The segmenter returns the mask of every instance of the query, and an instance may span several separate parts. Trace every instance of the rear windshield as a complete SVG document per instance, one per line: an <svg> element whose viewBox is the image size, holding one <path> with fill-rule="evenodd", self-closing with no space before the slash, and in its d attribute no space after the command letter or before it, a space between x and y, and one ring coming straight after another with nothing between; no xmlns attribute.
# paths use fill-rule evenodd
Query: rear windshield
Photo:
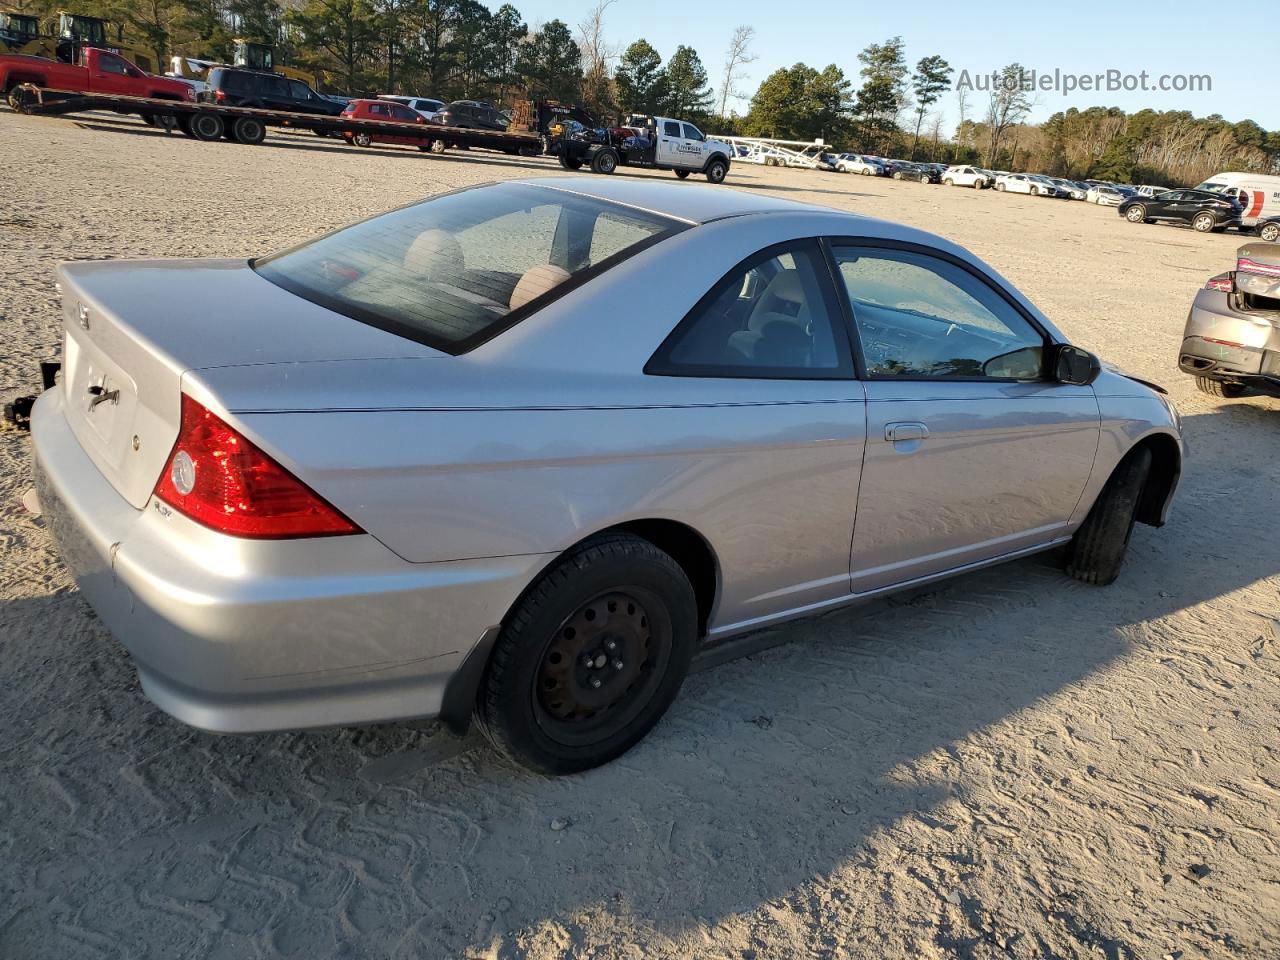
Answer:
<svg viewBox="0 0 1280 960"><path fill-rule="evenodd" d="M295 294L352 318L457 355L479 345L586 280L650 244L688 227L685 222L553 188L508 182L444 195L357 223L303 245L253 262L262 277Z"/></svg>

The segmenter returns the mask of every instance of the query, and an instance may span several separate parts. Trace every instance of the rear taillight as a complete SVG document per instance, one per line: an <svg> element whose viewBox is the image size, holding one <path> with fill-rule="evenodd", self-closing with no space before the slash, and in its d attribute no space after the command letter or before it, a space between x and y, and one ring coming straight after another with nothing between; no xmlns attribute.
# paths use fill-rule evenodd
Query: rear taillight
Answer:
<svg viewBox="0 0 1280 960"><path fill-rule="evenodd" d="M1259 262L1247 257L1238 257L1237 262L1237 270L1254 274L1280 278L1280 265L1271 264Z"/></svg>
<svg viewBox="0 0 1280 960"><path fill-rule="evenodd" d="M219 102L223 102L226 98L224 91L220 89L216 90L214 95L215 101Z"/></svg>
<svg viewBox="0 0 1280 960"><path fill-rule="evenodd" d="M295 538L361 533L359 528L289 472L209 410L183 394L180 432L153 493L157 498L192 519L219 532L245 538Z"/></svg>
<svg viewBox="0 0 1280 960"><path fill-rule="evenodd" d="M1203 289L1229 293L1233 292L1234 288L1233 281L1228 277L1222 278L1212 278L1206 284Z"/></svg>

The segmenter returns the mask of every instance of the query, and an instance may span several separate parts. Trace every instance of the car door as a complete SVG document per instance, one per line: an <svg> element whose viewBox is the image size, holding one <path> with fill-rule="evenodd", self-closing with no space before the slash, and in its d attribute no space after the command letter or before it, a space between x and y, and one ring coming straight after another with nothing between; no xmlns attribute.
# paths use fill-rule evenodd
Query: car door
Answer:
<svg viewBox="0 0 1280 960"><path fill-rule="evenodd" d="M391 115L390 119L397 122L412 125L418 124L421 120L420 116L414 111L409 108L392 103L389 107ZM388 142L410 145L422 142L414 138L406 136L387 137Z"/></svg>
<svg viewBox="0 0 1280 960"><path fill-rule="evenodd" d="M127 95L136 93L129 74L128 66L122 58L114 54L101 50L97 52L92 79L92 89L98 92L108 94L122 94Z"/></svg>
<svg viewBox="0 0 1280 960"><path fill-rule="evenodd" d="M915 245L832 241L835 270L843 284L854 323L856 353L867 391L867 445L850 561L853 592L868 592L1030 549L1062 538L1089 478L1099 438L1099 409L1092 387L1064 385L1043 376L1046 336L995 280L962 261Z"/></svg>
<svg viewBox="0 0 1280 960"><path fill-rule="evenodd" d="M684 165L695 169L702 169L705 165L709 155L709 148L704 134L692 124L682 123L683 142L680 148L679 152L683 159Z"/></svg>
<svg viewBox="0 0 1280 960"><path fill-rule="evenodd" d="M701 468L680 497L699 504L697 521L719 557L723 590L716 617L718 626L747 623L798 608L847 599L849 547L865 438L865 393L855 374L845 320L819 243L803 239L767 248L745 259L726 274L677 325L644 368L646 375L668 378L662 385L663 426L700 451Z"/></svg>
<svg viewBox="0 0 1280 960"><path fill-rule="evenodd" d="M666 166L683 167L688 165L681 155L681 148L684 142L683 135L680 122L672 120L662 120L657 131L657 141L656 159L658 163Z"/></svg>

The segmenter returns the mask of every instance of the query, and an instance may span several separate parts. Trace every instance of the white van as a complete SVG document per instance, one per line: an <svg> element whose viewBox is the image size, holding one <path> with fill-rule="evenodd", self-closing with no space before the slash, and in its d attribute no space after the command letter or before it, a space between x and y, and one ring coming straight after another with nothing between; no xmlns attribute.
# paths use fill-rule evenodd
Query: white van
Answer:
<svg viewBox="0 0 1280 960"><path fill-rule="evenodd" d="M1226 172L1217 175L1199 185L1197 189L1210 191L1236 197L1243 207L1242 230L1252 230L1260 220L1269 217L1280 216L1280 176L1234 172Z"/></svg>

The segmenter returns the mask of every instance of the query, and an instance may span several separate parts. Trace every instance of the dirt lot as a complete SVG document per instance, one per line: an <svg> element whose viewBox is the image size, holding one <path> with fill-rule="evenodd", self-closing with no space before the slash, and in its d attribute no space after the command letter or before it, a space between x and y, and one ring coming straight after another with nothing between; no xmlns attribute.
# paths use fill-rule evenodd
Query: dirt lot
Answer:
<svg viewBox="0 0 1280 960"><path fill-rule="evenodd" d="M965 243L1021 287L1078 343L1173 390L1193 452L1170 525L1138 529L1123 580L1104 590L1069 582L1046 557L967 577L932 591L797 623L780 631L788 645L693 677L667 720L637 749L609 768L563 780L537 779L500 762L475 738L459 742L430 724L221 739L179 726L143 698L128 659L79 598L40 523L21 510L30 447L22 435L0 435L0 730L0 958L107 957L926 957L1264 958L1280 956L1280 715L1280 538L1276 537L1280 403L1202 400L1173 364L1192 291L1230 263L1238 239L1121 222L1112 209L830 174L740 166L731 185L898 219ZM459 154L433 159L404 148L361 152L311 137L273 137L264 147L198 143L110 116L78 122L0 113L4 203L0 219L0 396L29 388L35 362L59 343L52 265L65 258L257 255L422 195L490 179L559 171L545 161Z"/></svg>

